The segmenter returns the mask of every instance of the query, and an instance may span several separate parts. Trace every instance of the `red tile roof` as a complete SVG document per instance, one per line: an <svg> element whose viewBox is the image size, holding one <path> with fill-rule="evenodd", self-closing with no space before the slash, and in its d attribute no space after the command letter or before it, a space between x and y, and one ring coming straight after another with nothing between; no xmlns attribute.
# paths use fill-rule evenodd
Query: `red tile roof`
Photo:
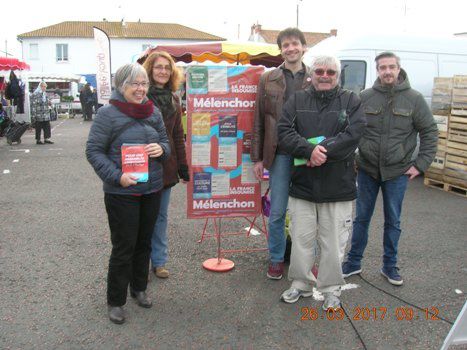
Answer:
<svg viewBox="0 0 467 350"><path fill-rule="evenodd" d="M211 41L226 40L224 38L181 25L172 23L115 22L104 21L100 22L67 21L18 35L18 38L45 37L93 38L93 26L100 28L107 33L110 38L140 38L163 39L194 40Z"/></svg>

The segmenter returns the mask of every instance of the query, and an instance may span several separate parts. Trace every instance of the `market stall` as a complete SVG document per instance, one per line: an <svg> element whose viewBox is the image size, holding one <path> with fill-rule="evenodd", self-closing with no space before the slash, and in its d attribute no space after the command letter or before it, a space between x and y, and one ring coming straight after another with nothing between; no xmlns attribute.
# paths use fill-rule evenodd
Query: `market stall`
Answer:
<svg viewBox="0 0 467 350"><path fill-rule="evenodd" d="M177 61L182 61L188 63L193 61L204 62L208 60L217 63L223 61L233 64L242 65L246 64L257 65L262 65L266 67L278 67L283 61L277 45L254 42L220 41L218 42L205 42L189 44L164 45L160 45L148 49L142 54L138 60L139 63L143 63L147 56L154 51L166 51Z"/></svg>
<svg viewBox="0 0 467 350"><path fill-rule="evenodd" d="M22 87L26 86L26 83L24 75L22 71L30 69L29 65L25 62L21 61L16 58L0 57L0 93L3 98L5 91L10 74L13 71L19 80ZM4 107L7 113L9 118L13 120L26 121L30 122L29 111L29 97L24 88L24 100L21 102L24 103L24 113L16 113L16 106L10 106Z"/></svg>

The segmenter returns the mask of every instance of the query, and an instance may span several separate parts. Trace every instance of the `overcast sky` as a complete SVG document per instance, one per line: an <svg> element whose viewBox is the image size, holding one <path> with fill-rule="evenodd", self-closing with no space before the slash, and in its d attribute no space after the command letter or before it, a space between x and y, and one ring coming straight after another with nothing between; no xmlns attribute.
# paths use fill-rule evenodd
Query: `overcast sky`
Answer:
<svg viewBox="0 0 467 350"><path fill-rule="evenodd" d="M338 29L338 35L356 34L367 32L387 33L392 31L433 35L450 35L461 32L467 32L467 0L395 0L391 1L371 0L333 0L329 1L315 0L237 0L233 1L211 0L188 1L174 0L169 1L151 0L128 1L114 0L81 0L75 1L53 0L31 1L21 9L13 9L15 2L10 2L11 10L3 11L0 23L0 50L5 52L5 43L7 39L7 50L21 59L21 50L16 35L65 21L99 21L105 18L110 21L119 21L123 16L127 22L133 21L171 23L177 23L230 39L247 40L252 24L259 23L266 29L279 30L289 26L297 26L297 3L299 10L299 28L304 31L328 32L332 29Z"/></svg>

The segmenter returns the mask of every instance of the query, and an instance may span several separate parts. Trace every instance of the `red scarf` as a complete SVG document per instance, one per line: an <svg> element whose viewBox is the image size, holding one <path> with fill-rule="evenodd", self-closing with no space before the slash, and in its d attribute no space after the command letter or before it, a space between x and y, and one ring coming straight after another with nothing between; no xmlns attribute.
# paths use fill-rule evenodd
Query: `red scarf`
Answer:
<svg viewBox="0 0 467 350"><path fill-rule="evenodd" d="M148 117L152 114L154 110L154 106L151 100L148 100L144 103L138 104L111 99L109 102L116 107L120 111L126 115L133 118L138 119L143 119Z"/></svg>

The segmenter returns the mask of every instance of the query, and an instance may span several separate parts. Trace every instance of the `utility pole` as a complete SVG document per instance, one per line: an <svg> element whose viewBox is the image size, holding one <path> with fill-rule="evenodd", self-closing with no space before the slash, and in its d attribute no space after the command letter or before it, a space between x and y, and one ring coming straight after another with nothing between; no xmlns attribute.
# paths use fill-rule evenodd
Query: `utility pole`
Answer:
<svg viewBox="0 0 467 350"><path fill-rule="evenodd" d="M297 1L296 10L296 26L298 29L299 25L299 3L303 0L299 0Z"/></svg>

